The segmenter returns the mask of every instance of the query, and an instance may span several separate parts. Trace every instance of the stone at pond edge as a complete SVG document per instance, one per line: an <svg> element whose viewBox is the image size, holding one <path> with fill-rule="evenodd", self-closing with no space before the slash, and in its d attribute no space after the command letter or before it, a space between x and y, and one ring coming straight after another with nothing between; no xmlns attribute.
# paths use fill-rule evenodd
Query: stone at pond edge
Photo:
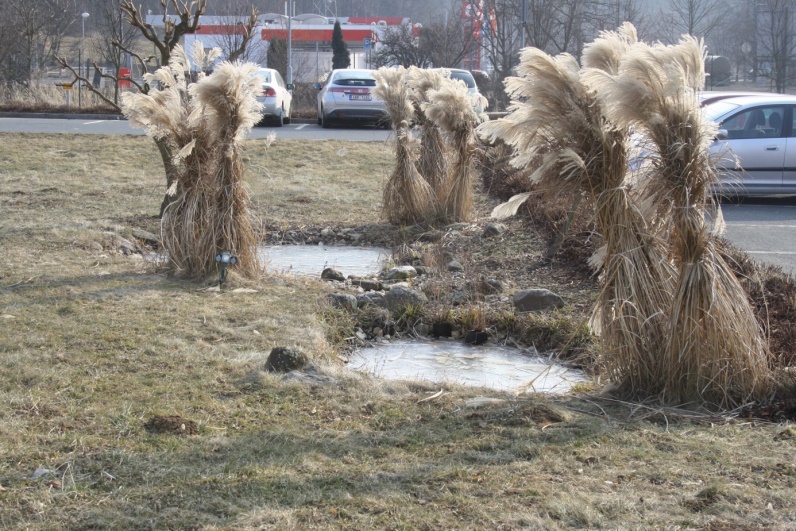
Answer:
<svg viewBox="0 0 796 531"><path fill-rule="evenodd" d="M333 293L328 295L329 300L332 306L335 307L341 308L345 310L352 311L356 309L358 305L357 299L354 295L342 293Z"/></svg>
<svg viewBox="0 0 796 531"><path fill-rule="evenodd" d="M415 265L417 266L414 266L419 276L427 276L431 274L431 270L432 269L427 266Z"/></svg>
<svg viewBox="0 0 796 531"><path fill-rule="evenodd" d="M415 268L411 266L399 266L391 269L384 274L384 278L388 280L406 280L417 276L417 272Z"/></svg>
<svg viewBox="0 0 796 531"><path fill-rule="evenodd" d="M383 285L379 280L365 279L349 276L349 281L350 280L352 285L361 287L364 291L379 291L383 289Z"/></svg>
<svg viewBox="0 0 796 531"><path fill-rule="evenodd" d="M307 365L309 360L303 352L287 347L276 347L272 349L264 368L269 372L280 372L285 373L296 370L300 370Z"/></svg>
<svg viewBox="0 0 796 531"><path fill-rule="evenodd" d="M393 312L409 306L418 306L427 303L427 297L422 292L401 286L394 286L385 294L385 301L387 309Z"/></svg>
<svg viewBox="0 0 796 531"><path fill-rule="evenodd" d="M487 332L468 330L465 335L465 343L473 345L482 345L488 340L489 336Z"/></svg>
<svg viewBox="0 0 796 531"><path fill-rule="evenodd" d="M447 267L448 271L453 272L460 272L464 270L464 268L462 264L456 260L451 260L447 265Z"/></svg>
<svg viewBox="0 0 796 531"><path fill-rule="evenodd" d="M521 312L538 311L543 311L564 306L564 300L558 295L546 289L528 289L515 293L513 300L516 310Z"/></svg>
<svg viewBox="0 0 796 531"><path fill-rule="evenodd" d="M322 272L321 279L329 281L344 281L345 279L344 275L339 271L332 268L325 268Z"/></svg>
<svg viewBox="0 0 796 531"><path fill-rule="evenodd" d="M507 228L506 225L499 223L488 223L485 228L483 234L484 237L489 237L498 236L506 232Z"/></svg>
<svg viewBox="0 0 796 531"><path fill-rule="evenodd" d="M377 292L369 292L364 294L358 295L356 298L358 307L363 308L369 305L372 305L384 308L386 307L385 296L384 294Z"/></svg>
<svg viewBox="0 0 796 531"><path fill-rule="evenodd" d="M451 337L453 329L451 323L434 323L432 326L432 335L436 337Z"/></svg>

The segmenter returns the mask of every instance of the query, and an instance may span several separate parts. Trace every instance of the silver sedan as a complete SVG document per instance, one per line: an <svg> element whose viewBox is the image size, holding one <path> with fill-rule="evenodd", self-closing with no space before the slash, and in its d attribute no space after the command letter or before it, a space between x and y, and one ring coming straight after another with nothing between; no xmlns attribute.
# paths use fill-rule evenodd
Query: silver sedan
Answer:
<svg viewBox="0 0 796 531"><path fill-rule="evenodd" d="M716 139L710 149L716 163L721 182L719 192L723 195L756 196L769 195L796 195L796 141L794 123L796 119L796 97L774 94L760 96L744 96L719 100L704 106L703 110L708 118L718 124L719 132Z"/></svg>

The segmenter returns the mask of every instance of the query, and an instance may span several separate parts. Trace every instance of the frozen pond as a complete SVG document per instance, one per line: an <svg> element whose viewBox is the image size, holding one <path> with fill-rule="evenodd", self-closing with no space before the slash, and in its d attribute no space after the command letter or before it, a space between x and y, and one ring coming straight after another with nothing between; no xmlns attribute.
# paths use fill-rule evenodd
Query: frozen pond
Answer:
<svg viewBox="0 0 796 531"><path fill-rule="evenodd" d="M330 267L340 271L346 278L350 275L361 276L374 275L380 271L391 255L391 250L384 248L341 246L311 245L283 245L259 247L259 258L265 262L267 271L319 277L325 268Z"/></svg>
<svg viewBox="0 0 796 531"><path fill-rule="evenodd" d="M565 393L575 384L586 381L583 372L551 363L542 358L523 355L518 349L488 345L474 346L452 341L439 340L426 342L418 341L398 341L359 350L352 355L349 365L351 369L370 373L378 377L395 380L422 380L440 383L447 382L471 386L482 386L500 390L526 392Z"/></svg>

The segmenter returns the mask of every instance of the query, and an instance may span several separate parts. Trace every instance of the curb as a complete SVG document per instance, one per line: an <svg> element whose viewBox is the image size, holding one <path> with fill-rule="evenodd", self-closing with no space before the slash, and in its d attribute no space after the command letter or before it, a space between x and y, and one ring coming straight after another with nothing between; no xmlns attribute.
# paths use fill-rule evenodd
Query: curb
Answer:
<svg viewBox="0 0 796 531"><path fill-rule="evenodd" d="M126 121L127 119L124 115L112 114L90 114L68 113L41 113L19 112L0 112L0 118L60 119L91 120L89 119L102 120L111 120ZM295 123L300 124L312 124L316 123L316 118L291 118L291 124Z"/></svg>

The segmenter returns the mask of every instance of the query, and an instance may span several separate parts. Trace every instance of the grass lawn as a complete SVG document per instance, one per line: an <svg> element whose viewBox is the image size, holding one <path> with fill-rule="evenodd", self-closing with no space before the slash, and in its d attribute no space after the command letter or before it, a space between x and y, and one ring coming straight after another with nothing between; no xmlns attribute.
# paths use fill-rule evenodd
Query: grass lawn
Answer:
<svg viewBox="0 0 796 531"><path fill-rule="evenodd" d="M347 528L351 529L796 528L796 429L783 425L647 407L588 394L554 397L510 394L446 385L442 396L423 401L441 389L425 383L379 381L345 370L321 316L327 283L271 274L255 282L232 278L226 291L207 291L207 284L167 277L137 255L127 256L108 249L114 234L128 238L134 228L158 232L156 216L165 186L157 149L148 138L2 134L0 160L0 247L4 258L0 278L0 529L154 529ZM269 227L350 226L379 223L381 188L394 157L390 144L276 141L267 152L260 141L246 143L246 160L255 214ZM270 350L276 344L301 348L338 384L317 386L288 381L262 370ZM500 399L477 407L472 399L485 396ZM173 421L172 433L151 429Z"/></svg>

